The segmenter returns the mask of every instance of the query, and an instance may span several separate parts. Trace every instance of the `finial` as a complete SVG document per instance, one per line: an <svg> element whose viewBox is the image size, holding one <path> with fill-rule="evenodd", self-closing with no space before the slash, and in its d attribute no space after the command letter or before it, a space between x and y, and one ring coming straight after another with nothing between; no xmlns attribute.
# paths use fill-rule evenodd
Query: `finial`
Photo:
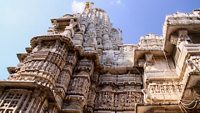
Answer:
<svg viewBox="0 0 200 113"><path fill-rule="evenodd" d="M95 4L92 2L86 2L85 5L85 10L88 11L91 9L93 8L91 7Z"/></svg>

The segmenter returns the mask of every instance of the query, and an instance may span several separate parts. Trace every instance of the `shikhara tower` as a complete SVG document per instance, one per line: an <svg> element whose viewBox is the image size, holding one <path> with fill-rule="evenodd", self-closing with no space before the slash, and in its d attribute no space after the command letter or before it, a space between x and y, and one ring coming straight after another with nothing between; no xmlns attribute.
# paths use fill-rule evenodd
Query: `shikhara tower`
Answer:
<svg viewBox="0 0 200 113"><path fill-rule="evenodd" d="M163 37L151 34L141 37L139 44L127 45L122 43L121 30L112 27L108 15L104 10L97 8L92 8L93 3L87 2L85 5L85 10L80 14L67 14L60 18L50 20L54 26L48 29L48 34L34 37L31 40L31 47L26 48L26 53L17 54L20 62L16 67L8 67L10 75L7 81L0 81L0 113L169 113L200 112L199 107L200 89L200 10L195 10L190 13L177 13L167 16L163 30Z"/></svg>

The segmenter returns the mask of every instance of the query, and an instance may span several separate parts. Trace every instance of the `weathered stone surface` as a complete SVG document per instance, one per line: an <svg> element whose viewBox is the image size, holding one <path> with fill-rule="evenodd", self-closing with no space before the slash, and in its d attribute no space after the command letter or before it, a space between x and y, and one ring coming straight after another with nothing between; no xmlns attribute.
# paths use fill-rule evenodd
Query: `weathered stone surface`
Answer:
<svg viewBox="0 0 200 113"><path fill-rule="evenodd" d="M163 29L163 36L157 36L153 34L142 36L138 44L122 44L122 31L113 27L107 14L104 10L97 8L92 8L93 3L86 2L84 13L78 14L67 14L60 18L50 20L53 26L48 29L48 34L40 36L33 37L31 41L31 47L26 48L27 53L21 53L17 55L20 62L16 67L8 67L10 75L7 81L0 81L0 113L91 113L164 113L199 112L200 107L199 103L200 99L200 39L200 10L195 10L191 13L177 13L167 16Z"/></svg>

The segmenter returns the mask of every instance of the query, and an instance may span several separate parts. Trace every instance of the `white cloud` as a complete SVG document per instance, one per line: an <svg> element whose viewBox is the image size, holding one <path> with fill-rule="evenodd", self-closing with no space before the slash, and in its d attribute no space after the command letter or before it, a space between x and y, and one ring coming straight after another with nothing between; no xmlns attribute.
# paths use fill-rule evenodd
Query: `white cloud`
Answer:
<svg viewBox="0 0 200 113"><path fill-rule="evenodd" d="M73 0L72 5L72 9L73 13L82 13L84 9L84 5L85 7L84 2L80 2L76 0Z"/></svg>
<svg viewBox="0 0 200 113"><path fill-rule="evenodd" d="M121 0L117 0L116 3L117 4L121 4Z"/></svg>
<svg viewBox="0 0 200 113"><path fill-rule="evenodd" d="M122 4L122 0L112 0L111 3L113 5L118 5Z"/></svg>

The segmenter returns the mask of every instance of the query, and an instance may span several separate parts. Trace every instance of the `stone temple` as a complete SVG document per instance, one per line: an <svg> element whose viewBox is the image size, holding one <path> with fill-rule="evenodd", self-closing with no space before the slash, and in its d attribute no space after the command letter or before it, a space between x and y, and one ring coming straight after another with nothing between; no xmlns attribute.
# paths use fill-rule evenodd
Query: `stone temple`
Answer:
<svg viewBox="0 0 200 113"><path fill-rule="evenodd" d="M8 80L0 81L0 113L200 113L200 21L200 10L194 10L190 13L175 13L166 17L163 28L163 36L157 36L153 34L142 36L138 44L127 45L122 43L122 39L121 30L114 28L113 27L106 12L99 8L93 8L91 2L86 2L84 11L80 14L67 14L60 18L51 19L52 25L48 30L48 34L34 37L30 41L31 47L26 47L26 53L19 53L17 56L20 62L16 67L7 67L10 74Z"/></svg>

